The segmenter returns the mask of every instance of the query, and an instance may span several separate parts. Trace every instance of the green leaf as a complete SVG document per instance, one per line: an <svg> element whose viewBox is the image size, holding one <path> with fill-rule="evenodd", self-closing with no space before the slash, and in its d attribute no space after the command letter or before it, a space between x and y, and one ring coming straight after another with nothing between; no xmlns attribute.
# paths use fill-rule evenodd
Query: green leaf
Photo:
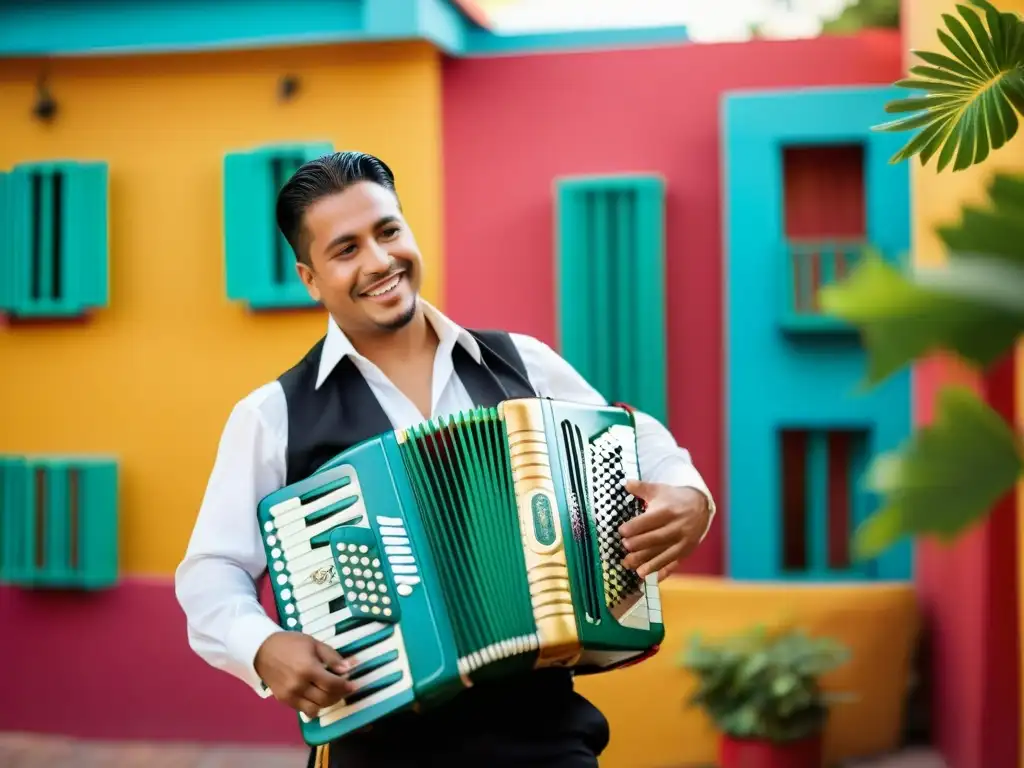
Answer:
<svg viewBox="0 0 1024 768"><path fill-rule="evenodd" d="M819 677L844 664L849 656L849 650L831 639L812 639L799 630L780 630L770 633L759 625L747 632L713 643L705 643L693 635L683 666L698 676L698 692L689 698L690 704L701 707L720 731L735 736L756 737L778 742L796 739L820 731L823 726L834 691L824 692ZM692 665L696 658L715 660L713 664Z"/></svg>
<svg viewBox="0 0 1024 768"><path fill-rule="evenodd" d="M919 430L904 451L883 455L874 461L868 475L868 485L885 498L883 508L859 527L855 535L855 552L860 559L874 557L905 536L932 535L948 541L980 520L1014 485L1024 469L1024 460L1020 439L1002 417L965 388L951 387L940 392L934 424Z"/></svg>
<svg viewBox="0 0 1024 768"><path fill-rule="evenodd" d="M966 258L974 254L981 254L1003 258L1024 265L1024 175L997 174L988 188L988 195L992 205L984 210L971 206L965 207L961 214L961 220L958 224L941 227L937 230L940 237L949 249Z"/></svg>
<svg viewBox="0 0 1024 768"><path fill-rule="evenodd" d="M1024 20L1012 13L1000 13L988 0L970 0L981 13L966 5L957 5L958 16L942 14L946 30L938 29L938 37L947 52L913 51L925 64L911 67L911 78L896 81L895 86L925 92L921 95L895 100L886 106L886 112L906 115L899 119L876 126L879 131L919 131L891 160L895 163L917 156L924 166L938 153L937 167L940 172L951 164L955 172L985 161L991 152L1000 149L1018 133L1019 125L1018 114L1024 115Z"/></svg>
<svg viewBox="0 0 1024 768"><path fill-rule="evenodd" d="M1011 348L1024 328L1024 269L1002 261L976 258L952 259L946 268L907 276L874 253L869 253L845 280L821 290L820 301L823 310L860 328L868 356L867 384L876 384L924 355L941 350L951 350L973 363L986 367Z"/></svg>

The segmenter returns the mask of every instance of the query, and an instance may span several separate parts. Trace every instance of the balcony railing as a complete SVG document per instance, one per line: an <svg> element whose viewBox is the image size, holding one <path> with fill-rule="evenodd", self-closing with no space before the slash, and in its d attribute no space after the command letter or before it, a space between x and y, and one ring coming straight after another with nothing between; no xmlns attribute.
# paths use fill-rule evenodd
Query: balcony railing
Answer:
<svg viewBox="0 0 1024 768"><path fill-rule="evenodd" d="M790 331L829 332L848 330L849 326L842 321L822 313L819 302L819 293L821 289L847 276L861 257L867 243L861 240L788 240L783 250L784 258L782 322L783 328Z"/></svg>

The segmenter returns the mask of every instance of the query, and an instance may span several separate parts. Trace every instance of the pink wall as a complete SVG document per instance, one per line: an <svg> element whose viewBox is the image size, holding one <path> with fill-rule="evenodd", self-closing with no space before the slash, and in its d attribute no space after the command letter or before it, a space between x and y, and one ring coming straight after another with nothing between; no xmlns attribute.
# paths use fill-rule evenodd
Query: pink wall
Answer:
<svg viewBox="0 0 1024 768"><path fill-rule="evenodd" d="M992 517L951 545L926 540L918 546L917 582L933 649L931 668L935 691L932 700L933 736L951 768L979 766L1017 766L1020 752L1020 677L1017 500L1013 492L993 509ZM926 425L933 417L935 396L943 385L965 378L939 358L921 365L915 373L915 422ZM1006 359L988 374L979 391L989 404L1012 422L1017 418L1014 360Z"/></svg>
<svg viewBox="0 0 1024 768"><path fill-rule="evenodd" d="M563 174L656 171L666 176L668 188L667 274L669 305L670 428L687 447L727 513L723 459L722 201L718 111L723 94L740 89L891 83L901 74L901 47L898 33L882 32L853 37L780 42L684 46L612 52L448 61L445 66L444 110L445 196L445 308L456 320L471 327L499 327L531 334L556 347L552 179ZM723 566L722 524L718 524L685 569L700 573L721 573Z"/></svg>
<svg viewBox="0 0 1024 768"><path fill-rule="evenodd" d="M0 588L0 617L4 696L0 697L0 731L32 731L102 739L178 740L302 745L296 716L273 699L261 699L241 682L207 666L188 647L184 620L169 579L130 579L111 591L93 594L69 593Z"/></svg>

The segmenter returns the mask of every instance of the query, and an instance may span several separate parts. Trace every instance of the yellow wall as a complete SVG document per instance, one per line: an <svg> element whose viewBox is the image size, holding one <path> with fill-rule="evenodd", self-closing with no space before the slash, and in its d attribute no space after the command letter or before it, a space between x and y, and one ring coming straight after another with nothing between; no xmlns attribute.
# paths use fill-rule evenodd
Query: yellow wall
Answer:
<svg viewBox="0 0 1024 768"><path fill-rule="evenodd" d="M1019 134L1014 140L990 156L983 164L961 172L936 174L933 163L923 169L915 160L912 173L913 244L915 263L923 265L941 264L944 258L944 250L934 231L937 226L957 220L961 208L966 204L982 204L985 198L985 190L994 172L1024 173L1024 134ZM954 13L958 0L904 0L902 10L907 49L943 50L936 33L939 28L945 28L940 14ZM1017 355L1017 409L1024 428L1024 351L1019 349ZM1024 552L1024 489L1017 493L1019 504L1019 524L1018 545ZM995 3L1001 11L1024 13L1024 0L999 0ZM1024 560L1021 560L1019 579L1024 595ZM908 67L920 62L908 54ZM1024 766L1024 756L1019 765Z"/></svg>
<svg viewBox="0 0 1024 768"><path fill-rule="evenodd" d="M118 456L122 470L121 569L134 574L170 574L183 554L225 419L234 402L296 361L325 329L320 312L255 316L225 298L222 235L222 157L228 151L266 142L327 138L338 148L356 148L381 155L395 169L400 194L427 261L424 297L438 301L441 241L440 64L437 52L425 44L384 44L134 58L59 59L46 63L50 87L60 111L54 125L42 125L29 116L42 63L0 60L0 169L24 161L63 157L104 159L110 166L111 306L86 325L0 329L0 452L106 453ZM287 72L303 78L298 98L284 105L276 100L276 80Z"/></svg>
<svg viewBox="0 0 1024 768"><path fill-rule="evenodd" d="M827 760L836 761L884 753L898 745L911 654L919 628L915 593L912 584L833 585L749 584L714 578L671 577L662 585L662 602L668 637L658 654L638 665L604 675L578 679L577 689L605 713L611 724L612 741L601 761L603 768L657 768L674 765L712 765L716 760L718 736L703 713L686 705L696 680L678 667L679 658L693 631L711 638L744 631L757 624L797 626L816 636L831 636L845 643L851 651L851 661L825 681L830 689L855 695L853 702L837 704L826 734Z"/></svg>
<svg viewBox="0 0 1024 768"><path fill-rule="evenodd" d="M916 159L912 161L912 201L913 223L912 237L915 263L928 265L942 262L943 248L934 231L937 226L956 220L964 203L982 203L986 185L994 171L1024 170L1024 135L1020 135L1012 142L993 154L980 166L954 173L947 169L940 175L936 175L934 159L927 168L922 168ZM944 13L956 13L957 0L910 0L903 3L902 13L906 50L917 49L945 51L935 32L945 26L940 15ZM1024 13L1024 0L997 0L996 4L1000 10ZM924 63L907 53L907 67ZM910 139L913 134L907 133L905 138Z"/></svg>

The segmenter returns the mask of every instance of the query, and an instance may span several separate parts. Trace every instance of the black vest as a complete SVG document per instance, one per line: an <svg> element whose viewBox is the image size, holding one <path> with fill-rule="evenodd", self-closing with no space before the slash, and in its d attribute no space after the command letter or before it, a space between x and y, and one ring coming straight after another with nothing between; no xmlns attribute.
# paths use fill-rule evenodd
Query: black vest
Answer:
<svg viewBox="0 0 1024 768"><path fill-rule="evenodd" d="M343 450L394 428L366 381L349 357L343 358L319 388L315 388L324 340L322 338L299 363L279 378L287 401L288 419L288 437L286 483L291 484L303 479ZM481 348L482 365L477 364L465 347L457 343L452 353L454 369L475 405L492 407L506 399L536 396L514 342L506 333L470 331Z"/></svg>
<svg viewBox="0 0 1024 768"><path fill-rule="evenodd" d="M330 745L330 768L343 768L471 764L475 766L530 765L552 750L574 750L582 740L586 749L600 752L608 740L608 724L596 709L573 691L571 675L563 670L544 670L520 679L477 686L459 695L451 704L420 714L409 713L395 716ZM322 338L297 365L279 377L286 399L288 416L287 485L304 479L343 450L395 428L351 359L345 356L317 390L315 386L324 342ZM470 331L482 350L480 365L459 342L453 349L453 367L475 405L492 407L507 399L537 396L521 358L508 333L491 331ZM506 764L511 754L522 757ZM471 763L459 762L472 755Z"/></svg>

